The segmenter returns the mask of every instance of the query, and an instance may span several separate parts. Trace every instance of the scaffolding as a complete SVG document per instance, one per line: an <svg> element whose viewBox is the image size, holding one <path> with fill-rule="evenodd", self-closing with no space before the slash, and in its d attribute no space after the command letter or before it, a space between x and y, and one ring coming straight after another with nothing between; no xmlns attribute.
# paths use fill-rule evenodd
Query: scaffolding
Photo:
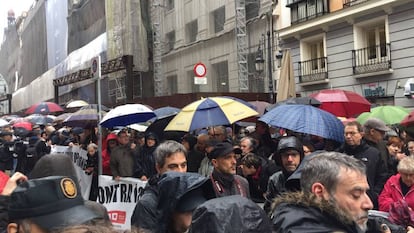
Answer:
<svg viewBox="0 0 414 233"><path fill-rule="evenodd" d="M236 36L237 52L238 74L239 82L239 88L240 92L249 92L248 77L248 65L247 61L248 51L247 39L246 28L246 15L245 4L246 4L245 0L235 0L236 20L236 25L235 32Z"/></svg>
<svg viewBox="0 0 414 233"><path fill-rule="evenodd" d="M151 10L152 29L153 43L153 54L154 76L154 88L155 96L163 96L165 93L164 88L162 66L161 60L162 56L162 50L161 31L160 27L161 23L162 8L161 1L163 0L153 0Z"/></svg>

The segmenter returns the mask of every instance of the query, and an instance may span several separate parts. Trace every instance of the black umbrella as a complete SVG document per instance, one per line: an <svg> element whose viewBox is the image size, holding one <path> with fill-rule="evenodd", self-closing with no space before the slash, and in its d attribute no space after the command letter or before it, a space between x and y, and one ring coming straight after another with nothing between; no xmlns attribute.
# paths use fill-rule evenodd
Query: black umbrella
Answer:
<svg viewBox="0 0 414 233"><path fill-rule="evenodd" d="M321 102L311 97L292 97L294 98L289 98L285 100L281 101L278 102L267 107L266 108L265 112L267 112L278 106L288 104L295 104L310 105L315 107L319 107L321 104Z"/></svg>

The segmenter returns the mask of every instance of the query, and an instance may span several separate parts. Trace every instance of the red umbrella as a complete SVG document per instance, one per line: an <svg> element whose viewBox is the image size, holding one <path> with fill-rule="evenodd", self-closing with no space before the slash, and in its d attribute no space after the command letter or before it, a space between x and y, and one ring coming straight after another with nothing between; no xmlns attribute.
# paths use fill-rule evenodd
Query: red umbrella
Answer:
<svg viewBox="0 0 414 233"><path fill-rule="evenodd" d="M32 124L29 122L18 122L12 125L14 126L12 127L17 128L23 128L29 131L33 130L32 129Z"/></svg>
<svg viewBox="0 0 414 233"><path fill-rule="evenodd" d="M412 111L399 123L402 125L407 127L409 126L413 126L414 124L414 111Z"/></svg>
<svg viewBox="0 0 414 233"><path fill-rule="evenodd" d="M314 93L309 96L314 98L321 102L320 108L340 117L353 117L363 112L370 112L371 103L367 99L360 95L354 92L337 89L330 89L328 90L323 90L317 93Z"/></svg>
<svg viewBox="0 0 414 233"><path fill-rule="evenodd" d="M27 109L25 113L28 114L38 113L41 114L47 114L52 112L56 112L63 111L63 108L57 104L52 102L40 102L42 103L35 104L31 106Z"/></svg>

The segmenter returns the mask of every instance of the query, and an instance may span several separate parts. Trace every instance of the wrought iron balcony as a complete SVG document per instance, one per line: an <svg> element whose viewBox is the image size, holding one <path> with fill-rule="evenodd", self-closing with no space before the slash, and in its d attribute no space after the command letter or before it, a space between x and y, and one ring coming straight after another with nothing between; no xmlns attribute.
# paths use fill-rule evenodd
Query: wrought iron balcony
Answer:
<svg viewBox="0 0 414 233"><path fill-rule="evenodd" d="M298 63L299 75L299 79L300 83L312 82L316 81L320 81L324 80L328 78L327 59L327 57L320 57L322 58L318 58L305 61L302 61Z"/></svg>
<svg viewBox="0 0 414 233"><path fill-rule="evenodd" d="M375 46L368 47L355 50L352 50L353 74L359 74L376 72L383 71L391 69L391 54L390 45L389 43L383 44Z"/></svg>

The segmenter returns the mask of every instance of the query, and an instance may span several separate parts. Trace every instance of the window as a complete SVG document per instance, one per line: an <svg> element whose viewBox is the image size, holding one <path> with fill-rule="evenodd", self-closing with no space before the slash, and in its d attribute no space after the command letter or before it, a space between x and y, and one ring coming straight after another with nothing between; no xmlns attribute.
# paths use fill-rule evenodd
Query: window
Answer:
<svg viewBox="0 0 414 233"><path fill-rule="evenodd" d="M134 72L133 81L133 98L142 98L142 77L140 72Z"/></svg>
<svg viewBox="0 0 414 233"><path fill-rule="evenodd" d="M245 4L246 12L246 20L248 20L258 16L259 14L260 5L260 1L258 0L254 1L246 1L246 6Z"/></svg>
<svg viewBox="0 0 414 233"><path fill-rule="evenodd" d="M229 86L228 67L228 62L226 61L218 63L214 64L213 65L213 72L214 77L213 80L216 86L217 90L217 92L229 92Z"/></svg>
<svg viewBox="0 0 414 233"><path fill-rule="evenodd" d="M167 11L169 11L173 9L174 9L174 0L166 0L166 7Z"/></svg>
<svg viewBox="0 0 414 233"><path fill-rule="evenodd" d="M355 50L352 51L353 59L353 68L354 74L368 73L387 70L391 68L390 46L388 37L387 18L385 17L381 17L379 18L359 23L354 25L354 36Z"/></svg>
<svg viewBox="0 0 414 233"><path fill-rule="evenodd" d="M187 22L186 29L186 36L187 43L195 42L197 38L198 30L198 22L199 21L195 20L188 23Z"/></svg>
<svg viewBox="0 0 414 233"><path fill-rule="evenodd" d="M217 33L224 30L225 16L225 7L223 6L214 11L212 15L214 24L214 32Z"/></svg>
<svg viewBox="0 0 414 233"><path fill-rule="evenodd" d="M177 75L171 75L173 76L168 76L167 79L168 86L167 87L167 91L168 95L172 95L178 93L178 88Z"/></svg>
<svg viewBox="0 0 414 233"><path fill-rule="evenodd" d="M291 8L291 22L293 23L297 23L305 21L325 14L329 13L328 4L328 0L305 0L303 1L294 2L291 4L287 6Z"/></svg>
<svg viewBox="0 0 414 233"><path fill-rule="evenodd" d="M326 35L322 34L309 38L302 39L300 44L301 54L301 60L298 64L299 72L299 78L301 83L307 82L320 81L327 79L327 58L325 54L325 36Z"/></svg>
<svg viewBox="0 0 414 233"><path fill-rule="evenodd" d="M166 34L166 41L167 39L166 46L166 50L167 52L172 50L174 49L175 41L176 37L175 39L175 31L171 31Z"/></svg>

